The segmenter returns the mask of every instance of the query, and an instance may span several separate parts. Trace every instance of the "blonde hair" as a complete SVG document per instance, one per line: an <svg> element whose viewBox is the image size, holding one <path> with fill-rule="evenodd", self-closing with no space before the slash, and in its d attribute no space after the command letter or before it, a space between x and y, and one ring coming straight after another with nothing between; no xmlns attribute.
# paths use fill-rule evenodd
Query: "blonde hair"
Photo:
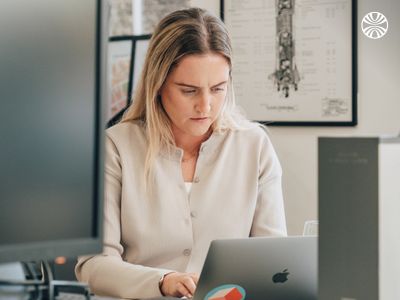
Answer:
<svg viewBox="0 0 400 300"><path fill-rule="evenodd" d="M219 18L200 8L190 8L173 12L161 20L154 32L150 41L143 68L133 99L132 104L125 113L121 122L140 121L145 127L148 144L144 173L147 185L152 177L152 167L157 156L162 148L171 151L175 143L171 129L169 118L164 110L159 96L159 92L168 75L181 58L187 55L196 54L216 53L225 57L232 71L232 53L231 42L225 25ZM232 79L230 75L228 86L227 96L220 114L212 125L214 131L219 131L238 129L249 123L236 109Z"/></svg>

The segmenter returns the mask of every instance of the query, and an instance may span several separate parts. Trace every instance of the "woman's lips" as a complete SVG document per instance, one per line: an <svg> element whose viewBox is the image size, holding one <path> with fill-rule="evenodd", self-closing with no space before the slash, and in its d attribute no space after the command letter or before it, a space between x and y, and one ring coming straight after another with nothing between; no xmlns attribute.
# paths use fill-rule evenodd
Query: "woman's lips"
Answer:
<svg viewBox="0 0 400 300"><path fill-rule="evenodd" d="M205 121L209 118L208 117L204 117L202 118L191 118L191 120L196 121Z"/></svg>

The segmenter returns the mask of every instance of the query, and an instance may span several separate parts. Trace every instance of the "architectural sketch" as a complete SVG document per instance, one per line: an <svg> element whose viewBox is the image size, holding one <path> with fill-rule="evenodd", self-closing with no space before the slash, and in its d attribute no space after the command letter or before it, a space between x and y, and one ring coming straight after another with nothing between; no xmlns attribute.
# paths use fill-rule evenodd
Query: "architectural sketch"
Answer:
<svg viewBox="0 0 400 300"><path fill-rule="evenodd" d="M107 120L109 120L122 109L125 108L128 102L128 91L130 70L131 62L132 40L128 39L129 40L115 41L109 43L108 54L108 67L109 71L108 76L108 87L109 95L108 99Z"/></svg>
<svg viewBox="0 0 400 300"><path fill-rule="evenodd" d="M144 0L141 5L142 11L140 15L141 21L141 32L135 32L135 34L148 34L153 32L155 27L161 19L170 13L177 10L186 8L190 7L190 0ZM133 11L135 18L140 16ZM135 25L135 19L134 21L134 27Z"/></svg>
<svg viewBox="0 0 400 300"><path fill-rule="evenodd" d="M276 0L276 65L275 72L268 77L274 81L274 83L278 91L281 91L285 97L289 97L289 90L291 85L296 92L297 90L300 79L295 60L295 43L293 25L293 18L295 6L295 0Z"/></svg>
<svg viewBox="0 0 400 300"><path fill-rule="evenodd" d="M129 71L130 65L130 57L119 57L114 60L112 64L111 77L112 77L111 82L111 104L110 110L107 117L109 119L121 110L126 107L128 98Z"/></svg>
<svg viewBox="0 0 400 300"><path fill-rule="evenodd" d="M128 35L132 34L132 0L109 0L108 3L110 11L109 30L109 35L111 36Z"/></svg>
<svg viewBox="0 0 400 300"><path fill-rule="evenodd" d="M156 25L163 17L173 11L190 7L190 0L108 0L109 12L109 36L133 35L139 35L150 34L153 32Z"/></svg>
<svg viewBox="0 0 400 300"><path fill-rule="evenodd" d="M357 78L356 57L357 49L353 33L357 27L356 0L274 0L234 1L224 1L223 9L224 21L230 33L232 42L234 66L233 73L235 80L234 88L236 101L250 119L280 125L339 125L351 126L356 124L356 102Z"/></svg>

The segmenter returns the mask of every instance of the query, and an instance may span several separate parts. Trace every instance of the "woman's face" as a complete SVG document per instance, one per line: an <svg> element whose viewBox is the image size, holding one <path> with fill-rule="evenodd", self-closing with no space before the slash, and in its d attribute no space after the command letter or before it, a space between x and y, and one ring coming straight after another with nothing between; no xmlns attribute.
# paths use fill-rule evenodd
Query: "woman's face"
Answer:
<svg viewBox="0 0 400 300"><path fill-rule="evenodd" d="M182 58L167 77L160 91L162 104L171 121L173 132L176 138L178 134L181 137L190 136L199 137L205 135L209 130L211 125L216 119L219 114L226 97L230 68L227 60L221 54L209 54L201 55L188 55Z"/></svg>

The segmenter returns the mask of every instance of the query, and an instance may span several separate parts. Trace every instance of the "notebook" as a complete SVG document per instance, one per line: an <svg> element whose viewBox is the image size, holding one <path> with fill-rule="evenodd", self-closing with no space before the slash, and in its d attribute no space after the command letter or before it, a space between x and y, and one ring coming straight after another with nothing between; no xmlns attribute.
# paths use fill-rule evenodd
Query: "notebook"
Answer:
<svg viewBox="0 0 400 300"><path fill-rule="evenodd" d="M263 300L267 299L276 300L312 300L317 299L318 279L317 273L318 247L317 237L293 236L295 237L270 237L239 239L216 240L211 243L193 300Z"/></svg>

